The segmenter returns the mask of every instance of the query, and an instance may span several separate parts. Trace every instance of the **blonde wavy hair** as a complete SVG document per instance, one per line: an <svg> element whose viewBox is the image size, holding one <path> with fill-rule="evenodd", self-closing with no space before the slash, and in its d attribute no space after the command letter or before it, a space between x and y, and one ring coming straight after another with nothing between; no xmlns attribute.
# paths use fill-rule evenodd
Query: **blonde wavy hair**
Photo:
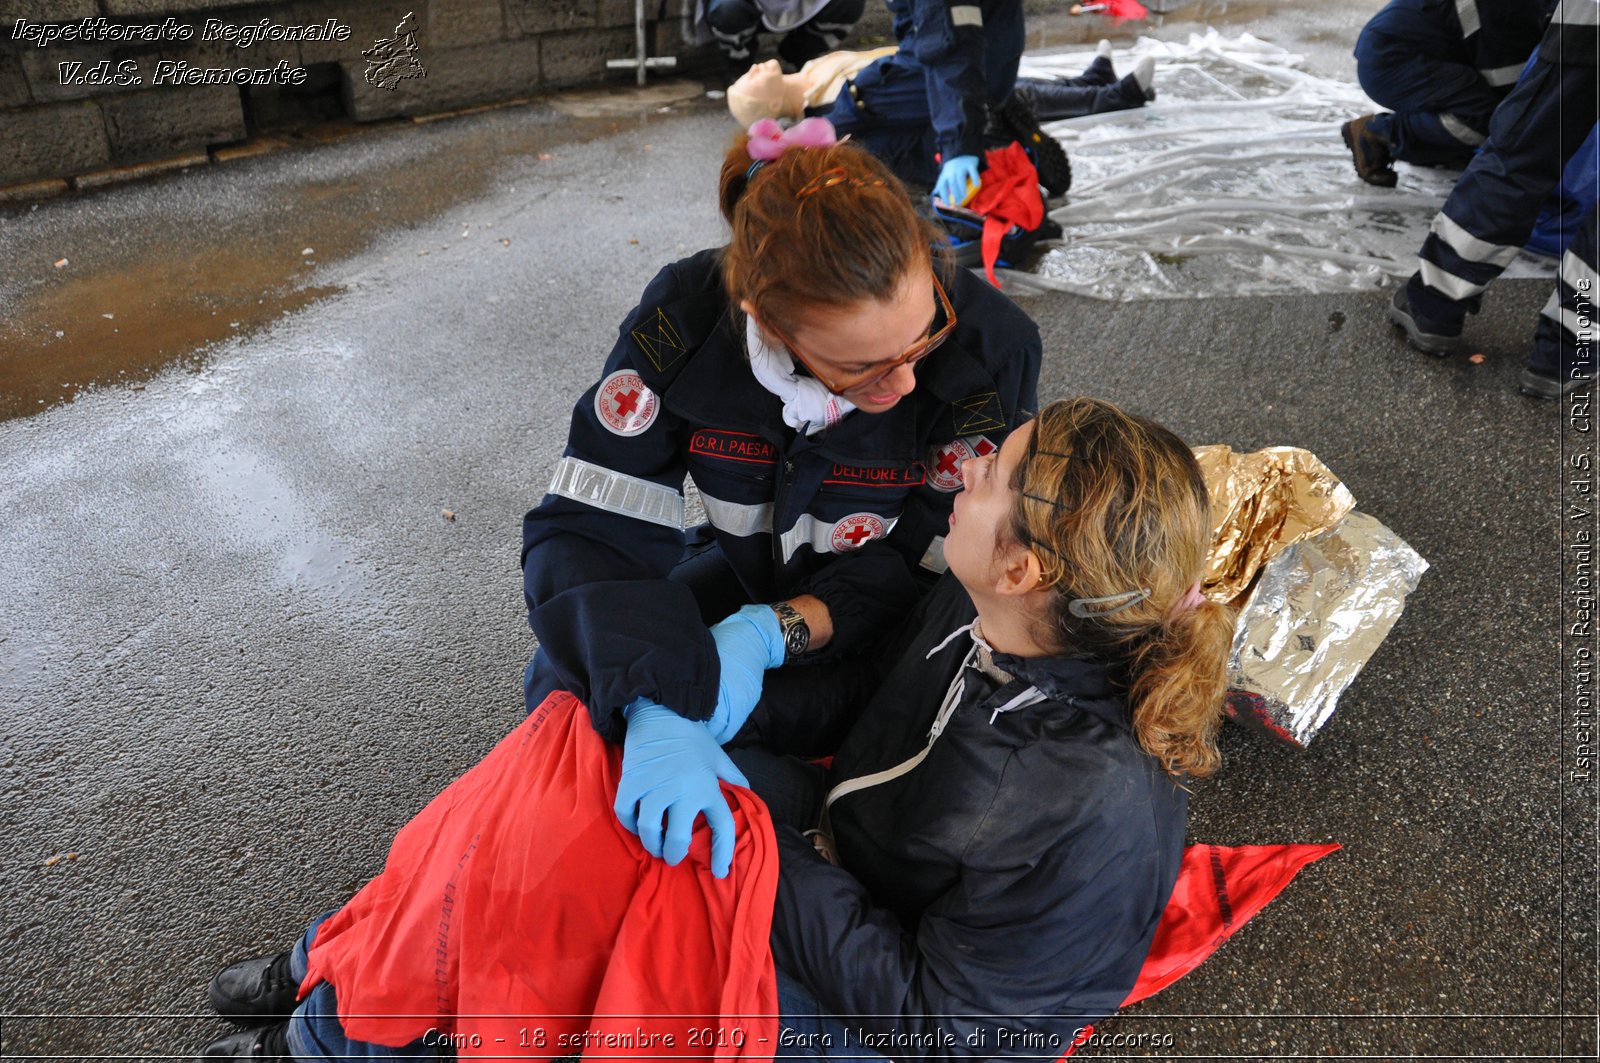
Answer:
<svg viewBox="0 0 1600 1063"><path fill-rule="evenodd" d="M1200 578L1210 540L1210 507L1208 489L1190 448L1170 430L1099 399L1079 398L1051 403L1037 416L1025 455L1014 472L1011 487L1018 493L1009 528L1015 541L1034 549L1044 570L1041 583L1053 589L1047 619L1051 642L1062 652L1105 660L1124 669L1135 736L1142 747L1172 775L1205 776L1221 765L1216 745L1234 618L1230 609L1207 601L1185 608L1185 598Z"/></svg>

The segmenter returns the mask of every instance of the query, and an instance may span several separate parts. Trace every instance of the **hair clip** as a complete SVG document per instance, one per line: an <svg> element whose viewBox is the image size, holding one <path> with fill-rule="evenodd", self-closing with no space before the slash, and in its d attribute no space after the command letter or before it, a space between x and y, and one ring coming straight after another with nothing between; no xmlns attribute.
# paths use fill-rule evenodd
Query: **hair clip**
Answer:
<svg viewBox="0 0 1600 1063"><path fill-rule="evenodd" d="M882 179L874 178L869 179L851 176L843 167L833 167L823 172L803 186L795 193L796 199L803 199L823 190L842 185L859 188L866 187L881 187L886 184Z"/></svg>
<svg viewBox="0 0 1600 1063"><path fill-rule="evenodd" d="M1148 587L1100 597L1071 599L1068 603L1068 611L1072 616L1084 619L1093 619L1112 615L1140 603L1149 598L1152 592ZM1102 605L1111 603L1118 603L1107 609L1091 611L1088 606Z"/></svg>

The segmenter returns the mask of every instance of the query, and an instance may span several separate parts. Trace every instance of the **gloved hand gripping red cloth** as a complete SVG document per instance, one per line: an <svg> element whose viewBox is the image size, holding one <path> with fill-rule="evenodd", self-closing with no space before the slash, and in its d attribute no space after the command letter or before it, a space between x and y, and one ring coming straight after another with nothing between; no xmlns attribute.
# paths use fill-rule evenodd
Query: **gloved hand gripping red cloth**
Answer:
<svg viewBox="0 0 1600 1063"><path fill-rule="evenodd" d="M1044 203L1039 188L1037 171L1020 144L1013 142L1001 148L986 151L981 187L967 207L985 217L981 243L982 257L987 277L994 286L1000 286L993 268L1000 255L1001 240L1014 224L1029 232L1039 227L1044 217Z"/></svg>
<svg viewBox="0 0 1600 1063"><path fill-rule="evenodd" d="M327 979L336 989L341 1024L351 1038L392 1046L405 1045L432 1029L456 1036L459 1056L551 1058L589 1048L593 1054L770 1059L777 1034L775 975L768 941L779 865L770 819L762 802L749 790L726 787L739 837L731 874L724 880L712 876L708 831L697 830L686 860L674 868L647 854L612 812L623 751L600 740L576 698L559 691L399 831L384 870L318 930L302 992Z"/></svg>

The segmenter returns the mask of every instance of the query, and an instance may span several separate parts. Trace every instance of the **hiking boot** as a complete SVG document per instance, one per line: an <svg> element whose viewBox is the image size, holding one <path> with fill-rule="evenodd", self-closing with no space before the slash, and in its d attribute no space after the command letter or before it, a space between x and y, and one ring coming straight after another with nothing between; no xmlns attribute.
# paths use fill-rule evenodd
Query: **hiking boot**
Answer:
<svg viewBox="0 0 1600 1063"><path fill-rule="evenodd" d="M1389 139L1371 128L1371 124L1377 116L1370 113L1345 123L1341 128L1342 137L1352 156L1356 172L1363 181L1379 187L1395 187L1399 175L1394 171Z"/></svg>
<svg viewBox="0 0 1600 1063"><path fill-rule="evenodd" d="M1560 377L1529 368L1524 368L1521 372L1519 383L1519 393L1543 400L1555 400L1569 394L1589 388L1592 383L1592 376Z"/></svg>
<svg viewBox="0 0 1600 1063"><path fill-rule="evenodd" d="M291 1063L293 1059L287 1045L288 1022L280 1022L275 1025L238 1031L213 1041L204 1048L196 1063L219 1060L273 1061L282 1060Z"/></svg>
<svg viewBox="0 0 1600 1063"><path fill-rule="evenodd" d="M1406 332L1409 344L1416 349L1435 356L1444 356L1453 352L1460 337L1460 326L1451 331L1448 326L1438 324L1421 317L1412 311L1407 300L1406 289L1403 285L1394 293L1388 313L1389 320Z"/></svg>
<svg viewBox="0 0 1600 1063"><path fill-rule="evenodd" d="M231 964L216 975L209 986L208 993L213 1008L223 1017L238 1023L258 1025L283 1019L294 1011L297 1001L298 982L290 973L290 952L244 960Z"/></svg>
<svg viewBox="0 0 1600 1063"><path fill-rule="evenodd" d="M1038 173L1040 183L1051 197L1063 195L1069 190L1072 179L1071 167L1066 152L1056 140L1043 132L1033 109L1026 100L1014 91L1005 101L993 110L993 116L1008 139L1012 139L1021 144L1033 162Z"/></svg>

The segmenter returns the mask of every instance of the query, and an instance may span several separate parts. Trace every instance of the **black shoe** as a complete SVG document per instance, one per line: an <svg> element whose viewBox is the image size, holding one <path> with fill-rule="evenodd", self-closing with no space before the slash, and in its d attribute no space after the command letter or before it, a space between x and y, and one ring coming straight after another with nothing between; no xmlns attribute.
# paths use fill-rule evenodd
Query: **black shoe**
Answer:
<svg viewBox="0 0 1600 1063"><path fill-rule="evenodd" d="M1460 335L1459 325L1452 331L1447 326L1432 322L1415 314L1410 307L1406 295L1406 289L1403 285L1394 293L1388 313L1389 320L1406 332L1409 344L1414 348L1429 354L1442 357L1455 351Z"/></svg>
<svg viewBox="0 0 1600 1063"><path fill-rule="evenodd" d="M1592 383L1592 376L1580 376L1563 378L1548 374L1529 368L1524 368L1521 372L1519 383L1519 393L1543 400L1555 400L1572 393L1589 388Z"/></svg>
<svg viewBox="0 0 1600 1063"><path fill-rule="evenodd" d="M1059 143L1042 131L1033 110L1024 98L1013 92L1005 101L993 110L993 116L1008 138L1020 143L1034 163L1041 183L1051 197L1060 196L1069 190L1072 179L1071 167L1066 153Z"/></svg>
<svg viewBox="0 0 1600 1063"><path fill-rule="evenodd" d="M216 1060L285 1061L292 1063L293 1058L290 1054L287 1044L287 1022L281 1022L271 1026L238 1031L216 1040L207 1045L197 1059L197 1063Z"/></svg>
<svg viewBox="0 0 1600 1063"><path fill-rule="evenodd" d="M298 983L290 974L290 952L240 961L230 965L218 973L211 982L208 992L212 1006L223 1017L235 1022L254 1025L286 1019L296 1008Z"/></svg>
<svg viewBox="0 0 1600 1063"><path fill-rule="evenodd" d="M1362 180L1379 187L1395 187L1398 175L1393 169L1393 160L1388 139L1370 128L1375 115L1368 114L1349 121L1341 127L1342 138L1351 154L1356 172Z"/></svg>

